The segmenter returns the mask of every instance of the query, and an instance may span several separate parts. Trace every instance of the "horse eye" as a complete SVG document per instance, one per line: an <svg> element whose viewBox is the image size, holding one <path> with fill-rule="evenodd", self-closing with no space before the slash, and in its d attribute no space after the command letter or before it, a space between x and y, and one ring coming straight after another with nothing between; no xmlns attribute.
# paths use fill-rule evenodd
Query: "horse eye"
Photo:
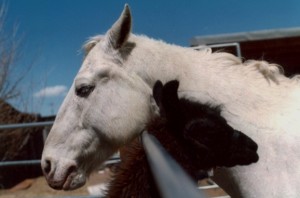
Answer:
<svg viewBox="0 0 300 198"><path fill-rule="evenodd" d="M77 87L75 91L76 95L80 97L86 97L94 90L95 86L93 85L82 85L84 86Z"/></svg>

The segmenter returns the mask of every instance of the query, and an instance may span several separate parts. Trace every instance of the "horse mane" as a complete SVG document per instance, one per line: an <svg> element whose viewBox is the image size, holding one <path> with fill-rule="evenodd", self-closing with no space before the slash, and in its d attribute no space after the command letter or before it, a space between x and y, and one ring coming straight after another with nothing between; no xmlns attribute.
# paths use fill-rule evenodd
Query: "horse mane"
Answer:
<svg viewBox="0 0 300 198"><path fill-rule="evenodd" d="M176 48L191 50L195 51L201 59L214 62L214 65L220 65L225 67L236 66L244 66L248 67L250 71L254 71L258 74L261 74L270 84L270 80L271 81L279 85L281 80L279 78L285 77L286 79L299 84L300 79L300 75L296 75L289 77L284 76L284 70L282 66L278 64L272 63L262 60L247 60L243 62L243 58L240 58L232 54L225 52L219 51L213 52L211 48L206 48L202 50L197 51L191 48L183 47L171 44L165 43L164 41L160 40L153 39L147 36L143 35L139 35L131 34L129 40L135 42L144 42L149 45L151 42L155 42L160 45L163 45L171 47ZM86 57L90 51L94 48L95 45L101 41L104 37L104 35L96 35L91 37L83 44L82 48Z"/></svg>

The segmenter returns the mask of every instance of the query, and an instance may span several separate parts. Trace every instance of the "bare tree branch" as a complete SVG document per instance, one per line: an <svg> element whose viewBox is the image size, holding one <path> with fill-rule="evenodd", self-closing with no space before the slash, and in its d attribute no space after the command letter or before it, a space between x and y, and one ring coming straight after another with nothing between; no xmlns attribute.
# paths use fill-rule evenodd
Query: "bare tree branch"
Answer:
<svg viewBox="0 0 300 198"><path fill-rule="evenodd" d="M18 26L15 25L12 30L8 32L5 28L6 15L7 11L7 6L3 3L0 8L0 99L6 101L10 99L17 98L20 94L19 86L21 82L24 78L30 69L31 69L32 65L25 66L16 64L16 62L20 55L20 47L22 40L18 34Z"/></svg>

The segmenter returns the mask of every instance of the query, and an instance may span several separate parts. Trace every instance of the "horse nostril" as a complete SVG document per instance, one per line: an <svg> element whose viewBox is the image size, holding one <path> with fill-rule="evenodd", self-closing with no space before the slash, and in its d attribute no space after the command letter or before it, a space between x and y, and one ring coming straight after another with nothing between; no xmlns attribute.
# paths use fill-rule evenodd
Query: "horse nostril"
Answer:
<svg viewBox="0 0 300 198"><path fill-rule="evenodd" d="M68 168L67 173L67 175L69 175L77 170L77 166L76 165L72 165Z"/></svg>
<svg viewBox="0 0 300 198"><path fill-rule="evenodd" d="M43 167L44 173L48 175L50 173L51 169L51 161L49 160L45 160L44 169Z"/></svg>

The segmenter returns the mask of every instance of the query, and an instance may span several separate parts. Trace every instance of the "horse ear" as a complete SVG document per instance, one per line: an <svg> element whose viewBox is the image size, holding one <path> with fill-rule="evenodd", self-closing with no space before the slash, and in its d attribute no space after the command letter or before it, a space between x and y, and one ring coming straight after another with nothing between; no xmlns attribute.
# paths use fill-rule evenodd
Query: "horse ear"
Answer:
<svg viewBox="0 0 300 198"><path fill-rule="evenodd" d="M132 20L130 9L128 5L126 4L122 13L120 17L119 18L108 31L106 35L107 43L108 46L107 47L115 49L120 49L127 40L131 32Z"/></svg>

